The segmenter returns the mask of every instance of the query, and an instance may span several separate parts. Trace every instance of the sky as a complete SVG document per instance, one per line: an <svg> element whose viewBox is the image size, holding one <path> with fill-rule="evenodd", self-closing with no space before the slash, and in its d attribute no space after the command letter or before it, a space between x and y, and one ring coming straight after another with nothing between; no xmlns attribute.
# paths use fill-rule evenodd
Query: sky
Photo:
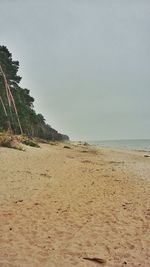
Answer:
<svg viewBox="0 0 150 267"><path fill-rule="evenodd" d="M49 124L60 132L69 135L72 140L136 139L150 138L150 33L150 0L25 0L0 0L0 45L5 45L13 55L13 59L20 62L19 74L22 76L21 87L30 89L30 93L35 99L34 107L37 113L42 113Z"/></svg>

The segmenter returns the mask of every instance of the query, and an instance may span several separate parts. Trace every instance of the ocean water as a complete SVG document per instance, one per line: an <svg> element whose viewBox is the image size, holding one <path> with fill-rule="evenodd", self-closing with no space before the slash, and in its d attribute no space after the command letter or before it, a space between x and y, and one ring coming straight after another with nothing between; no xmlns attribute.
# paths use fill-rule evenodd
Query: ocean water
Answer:
<svg viewBox="0 0 150 267"><path fill-rule="evenodd" d="M135 139L136 140L112 140L96 141L88 141L89 144L101 147L114 148L123 149L132 150L149 151L150 151L150 139L143 139L139 140Z"/></svg>

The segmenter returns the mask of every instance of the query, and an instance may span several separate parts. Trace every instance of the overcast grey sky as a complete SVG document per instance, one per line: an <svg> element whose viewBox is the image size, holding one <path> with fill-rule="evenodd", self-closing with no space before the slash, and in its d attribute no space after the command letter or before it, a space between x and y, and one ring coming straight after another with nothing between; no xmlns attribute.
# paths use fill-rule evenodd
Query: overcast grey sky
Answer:
<svg viewBox="0 0 150 267"><path fill-rule="evenodd" d="M36 111L43 114L50 125L59 131L68 134L71 139L85 139L89 140L108 139L150 138L150 0L25 0L0 0L0 45L6 45L13 55L13 59L20 61L20 74L23 78L21 84L22 86L30 89L32 95L35 99L35 107Z"/></svg>

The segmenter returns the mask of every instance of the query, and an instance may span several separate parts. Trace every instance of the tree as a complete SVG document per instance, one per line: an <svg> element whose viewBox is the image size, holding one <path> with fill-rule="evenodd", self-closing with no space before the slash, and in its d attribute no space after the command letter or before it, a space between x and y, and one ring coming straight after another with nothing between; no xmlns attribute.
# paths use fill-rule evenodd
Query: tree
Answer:
<svg viewBox="0 0 150 267"><path fill-rule="evenodd" d="M49 125L45 123L45 119L42 114L36 114L33 103L34 103L34 98L30 95L30 91L26 88L21 88L19 85L21 78L18 74L19 66L19 62L12 59L12 55L9 51L6 46L0 46L0 131L11 129L14 133L18 134L23 131L26 135L34 136L51 140L62 140L63 138L68 139L68 137L60 134Z"/></svg>

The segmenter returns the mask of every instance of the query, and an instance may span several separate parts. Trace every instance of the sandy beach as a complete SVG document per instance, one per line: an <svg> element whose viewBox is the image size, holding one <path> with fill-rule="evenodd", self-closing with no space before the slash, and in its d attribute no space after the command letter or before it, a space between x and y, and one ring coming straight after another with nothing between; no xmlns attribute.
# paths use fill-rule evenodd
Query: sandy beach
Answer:
<svg viewBox="0 0 150 267"><path fill-rule="evenodd" d="M73 266L84 267L104 266L113 267L122 267L126 266L133 267L150 267L150 157L144 157L145 154L150 156L149 152L126 151L107 149L96 149L89 146L73 144L66 144L70 148L64 148L65 144L60 143L56 145L40 144L41 148L36 148L26 147L26 151L21 151L0 147L0 267L69 267ZM95 257L103 259L107 263L100 263L84 259L86 257L92 258Z"/></svg>

